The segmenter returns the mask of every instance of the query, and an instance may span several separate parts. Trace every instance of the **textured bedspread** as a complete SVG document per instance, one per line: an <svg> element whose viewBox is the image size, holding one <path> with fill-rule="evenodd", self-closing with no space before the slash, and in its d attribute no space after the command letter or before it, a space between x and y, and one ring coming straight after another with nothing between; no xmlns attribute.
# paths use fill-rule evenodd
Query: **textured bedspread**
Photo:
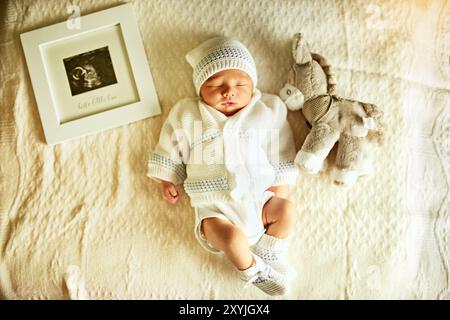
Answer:
<svg viewBox="0 0 450 320"><path fill-rule="evenodd" d="M383 298L450 299L450 212L449 208L450 162L450 3L444 0L422 1L287 1L248 1L166 0L132 1L162 108L161 115L54 146L46 144L19 37L20 33L66 20L69 1L9 1L0 3L0 297L8 299L88 298L93 299L270 299L255 288L245 289L225 257L209 254L200 247L193 236L194 216L185 192L177 205L171 205L162 200L157 184L145 176L148 154L157 142L161 127L170 109L178 99L194 95L190 66L183 58L187 51L209 37L219 35L235 36L245 43L256 59L261 91L277 93L284 83L292 61L290 47L293 34L302 31L313 50L327 57L335 69L339 95L377 104L385 112L385 144L375 150L375 176L363 179L350 190L333 185L326 172L316 176L300 175L294 197L299 219L290 237L290 259L299 274L287 299L378 299ZM303 143L307 130L299 114L289 113L289 120L295 132L297 148ZM112 7L121 1L77 1L83 14Z"/></svg>

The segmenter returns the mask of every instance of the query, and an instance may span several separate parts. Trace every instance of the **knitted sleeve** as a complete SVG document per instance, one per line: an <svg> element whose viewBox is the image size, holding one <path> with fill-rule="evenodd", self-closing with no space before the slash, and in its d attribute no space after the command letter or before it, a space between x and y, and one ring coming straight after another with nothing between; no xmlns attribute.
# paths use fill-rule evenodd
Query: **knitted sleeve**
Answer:
<svg viewBox="0 0 450 320"><path fill-rule="evenodd" d="M188 157L189 147L188 139L185 130L183 129L177 116L177 105L170 112L168 117L162 127L158 144L150 154L148 162L148 167L147 176L159 182L163 180L171 182L176 185L183 183L186 177L186 164Z"/></svg>
<svg viewBox="0 0 450 320"><path fill-rule="evenodd" d="M294 162L296 154L295 144L291 127L287 119L287 109L285 104L277 97L274 102L273 113L274 113L273 122L274 125L269 135L269 140L267 144L267 151L268 159L275 171L275 181L272 185L295 185L298 174L298 169Z"/></svg>

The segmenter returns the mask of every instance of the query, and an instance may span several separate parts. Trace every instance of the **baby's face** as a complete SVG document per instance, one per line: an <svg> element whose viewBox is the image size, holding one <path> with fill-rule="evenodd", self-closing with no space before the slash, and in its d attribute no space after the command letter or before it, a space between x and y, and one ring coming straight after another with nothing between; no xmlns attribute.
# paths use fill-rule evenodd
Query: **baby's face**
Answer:
<svg viewBox="0 0 450 320"><path fill-rule="evenodd" d="M240 70L234 69L228 69L215 74L206 81L200 88L200 94L206 104L228 116L232 115L247 105L251 99L253 94L253 83L248 74Z"/></svg>

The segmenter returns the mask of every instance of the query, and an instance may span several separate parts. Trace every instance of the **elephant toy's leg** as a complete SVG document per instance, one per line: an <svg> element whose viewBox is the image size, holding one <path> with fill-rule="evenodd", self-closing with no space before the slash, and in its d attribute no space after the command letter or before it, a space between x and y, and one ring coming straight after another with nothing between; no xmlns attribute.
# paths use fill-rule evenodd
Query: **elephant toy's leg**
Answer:
<svg viewBox="0 0 450 320"><path fill-rule="evenodd" d="M364 137L357 137L345 134L342 134L338 143L338 148L335 165L336 165L336 169L333 175L333 178L336 183L350 186L354 184L360 175L362 175L361 166L364 161L364 147L367 142Z"/></svg>
<svg viewBox="0 0 450 320"><path fill-rule="evenodd" d="M340 134L337 126L331 126L327 123L318 123L312 128L305 141L301 149L296 156L295 161L303 170L311 174L319 172L322 167L323 162L338 139Z"/></svg>

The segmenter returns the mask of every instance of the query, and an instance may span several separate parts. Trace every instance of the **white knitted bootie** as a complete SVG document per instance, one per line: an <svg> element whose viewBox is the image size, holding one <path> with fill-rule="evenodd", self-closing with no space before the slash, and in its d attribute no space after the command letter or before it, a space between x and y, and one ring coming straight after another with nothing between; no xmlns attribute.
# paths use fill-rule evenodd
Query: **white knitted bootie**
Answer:
<svg viewBox="0 0 450 320"><path fill-rule="evenodd" d="M262 259L255 255L253 255L256 263L255 265L248 268L240 271L240 278L246 282L245 288L252 284L253 284L268 295L282 295L286 293L287 289L287 279L283 276L277 272L270 266L263 261Z"/></svg>
<svg viewBox="0 0 450 320"><path fill-rule="evenodd" d="M260 257L263 261L272 267L277 272L291 280L295 278L297 275L296 271L289 265L287 258L287 242L283 239L277 238L267 234L263 234L259 241L256 244L253 249L253 253Z"/></svg>

